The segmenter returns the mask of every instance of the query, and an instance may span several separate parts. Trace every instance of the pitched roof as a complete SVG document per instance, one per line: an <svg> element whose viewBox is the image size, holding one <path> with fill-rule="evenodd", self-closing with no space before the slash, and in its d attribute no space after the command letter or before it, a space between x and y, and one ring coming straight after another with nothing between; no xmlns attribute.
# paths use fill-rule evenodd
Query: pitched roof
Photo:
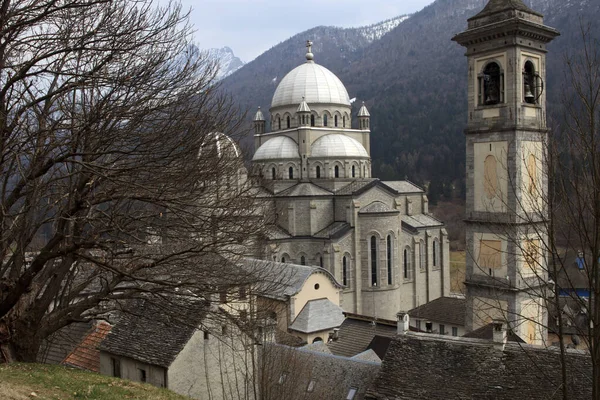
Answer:
<svg viewBox="0 0 600 400"><path fill-rule="evenodd" d="M37 361L42 363L53 364L61 364L65 359L82 341L93 326L93 322L74 322L62 328L43 341L37 356Z"/></svg>
<svg viewBox="0 0 600 400"><path fill-rule="evenodd" d="M338 339L327 344L334 355L352 357L368 349L375 336L392 337L396 335L397 329L396 321L380 320L375 322L372 318L357 316L346 313L347 318L342 324L338 333Z"/></svg>
<svg viewBox="0 0 600 400"><path fill-rule="evenodd" d="M424 191L423 189L408 180L402 181L383 181L382 183L387 186L393 189L399 193L423 193Z"/></svg>
<svg viewBox="0 0 600 400"><path fill-rule="evenodd" d="M312 399L316 400L329 399L346 399L351 388L356 388L355 400L362 399L366 391L378 373L381 364L365 360L347 358L310 350L306 347L300 348L292 348L272 343L265 343L260 349L263 353L261 358L267 365L269 373L265 377L263 387L269 398L286 399Z"/></svg>
<svg viewBox="0 0 600 400"><path fill-rule="evenodd" d="M480 328L463 335L464 338L471 338L478 339L493 340L494 328L494 324L490 323ZM517 335L510 329L507 333L507 339L509 342L522 343L527 343Z"/></svg>
<svg viewBox="0 0 600 400"><path fill-rule="evenodd" d="M442 226L445 224L439 220L432 215L428 214L415 214L417 215L407 216L409 215L403 217L403 223L404 223L415 229L429 228L432 227Z"/></svg>
<svg viewBox="0 0 600 400"><path fill-rule="evenodd" d="M359 214L370 214L391 213L399 213L399 210L393 209L384 203L380 201L375 201L360 209Z"/></svg>
<svg viewBox="0 0 600 400"><path fill-rule="evenodd" d="M474 339L450 338L421 334L409 334L396 337L390 345L377 378L367 393L366 399L449 399L494 399L505 400L524 399L548 399L560 397L561 373L559 366L561 362L559 352L534 346L511 344L507 344L504 350L494 347L493 343ZM569 351L566 356L566 364L569 372L568 387L572 399L589 399L591 395L592 369L591 358L581 352Z"/></svg>
<svg viewBox="0 0 600 400"><path fill-rule="evenodd" d="M83 339L79 344L66 358L63 362L63 364L78 368L95 372L100 372L100 354L98 347L110 331L112 327L110 324L104 321L98 321L92 329Z"/></svg>
<svg viewBox="0 0 600 400"><path fill-rule="evenodd" d="M288 197L299 197L304 196L308 197L319 196L332 196L333 193L318 186L313 183L305 182L303 183L299 183L294 186L277 193L276 197L277 196Z"/></svg>
<svg viewBox="0 0 600 400"><path fill-rule="evenodd" d="M439 298L427 303L413 309L408 312L410 318L431 320L433 322L440 322L456 326L464 326L465 321L466 303L465 298L451 297L441 297Z"/></svg>
<svg viewBox="0 0 600 400"><path fill-rule="evenodd" d="M343 309L333 303L327 298L311 300L306 303L289 328L298 332L309 333L317 332L338 327L343 323L344 319Z"/></svg>
<svg viewBox="0 0 600 400"><path fill-rule="evenodd" d="M316 273L325 274L336 288L344 288L336 280L330 272L320 267L283 263L272 261L249 259L244 259L244 267L249 273L260 277L260 282L256 285L255 290L258 295L280 299L284 300L288 297L297 294L302 288L309 276Z"/></svg>
<svg viewBox="0 0 600 400"><path fill-rule="evenodd" d="M336 239L340 238L344 236L353 229L349 223L345 222L341 222L337 221L339 222L334 222L325 228L318 232L313 235L313 237L319 238L332 239Z"/></svg>
<svg viewBox="0 0 600 400"><path fill-rule="evenodd" d="M128 304L127 311L115 325L98 348L102 351L127 357L150 364L168 368L199 326L206 313L207 306L201 301L173 300L169 302L165 300L164 303L159 304L146 301Z"/></svg>

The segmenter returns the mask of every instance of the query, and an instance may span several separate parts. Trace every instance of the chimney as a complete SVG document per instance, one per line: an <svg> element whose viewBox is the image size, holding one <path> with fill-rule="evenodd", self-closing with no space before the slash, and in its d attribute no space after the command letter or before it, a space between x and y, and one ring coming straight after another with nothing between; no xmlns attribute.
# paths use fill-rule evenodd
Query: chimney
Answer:
<svg viewBox="0 0 600 400"><path fill-rule="evenodd" d="M428 333L432 333L433 331L433 323L429 321L428 320L425 324L426 328L426 332Z"/></svg>
<svg viewBox="0 0 600 400"><path fill-rule="evenodd" d="M406 334L409 330L409 316L407 312L401 311L397 313L397 334L402 335Z"/></svg>
<svg viewBox="0 0 600 400"><path fill-rule="evenodd" d="M493 320L493 338L494 348L503 351L505 346L507 342L507 326L506 321L502 320Z"/></svg>
<svg viewBox="0 0 600 400"><path fill-rule="evenodd" d="M333 341L337 341L339 338L339 330L341 329L337 328L334 328L333 331L333 335L332 337Z"/></svg>

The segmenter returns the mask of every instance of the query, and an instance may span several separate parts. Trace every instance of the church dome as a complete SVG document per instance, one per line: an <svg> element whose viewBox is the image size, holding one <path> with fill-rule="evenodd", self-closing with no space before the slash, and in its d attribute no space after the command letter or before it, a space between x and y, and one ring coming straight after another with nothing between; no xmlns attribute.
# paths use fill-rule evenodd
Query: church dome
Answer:
<svg viewBox="0 0 600 400"><path fill-rule="evenodd" d="M311 146L311 157L315 158L336 157L345 157L368 158L369 156L366 150L361 143L354 139L342 134L328 134L317 139Z"/></svg>
<svg viewBox="0 0 600 400"><path fill-rule="evenodd" d="M351 105L348 93L345 87L338 77L326 68L317 64L309 56L310 52L307 56L307 62L297 67L288 73L280 82L274 94L271 105L272 108L283 106L296 105L300 104L304 99L309 105L318 103L337 104L350 107Z"/></svg>
<svg viewBox="0 0 600 400"><path fill-rule="evenodd" d="M253 161L279 159L300 159L298 146L294 140L286 136L280 136L269 140L258 148L253 157Z"/></svg>
<svg viewBox="0 0 600 400"><path fill-rule="evenodd" d="M220 158L227 157L225 158L236 159L241 157L241 150L235 141L228 136L220 132L210 132L205 138L199 150L199 156L203 156L203 154L215 155Z"/></svg>

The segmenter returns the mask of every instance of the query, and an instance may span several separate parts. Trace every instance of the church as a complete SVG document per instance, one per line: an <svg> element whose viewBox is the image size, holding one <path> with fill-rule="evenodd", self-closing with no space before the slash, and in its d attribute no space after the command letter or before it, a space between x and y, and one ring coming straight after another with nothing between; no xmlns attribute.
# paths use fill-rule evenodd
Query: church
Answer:
<svg viewBox="0 0 600 400"><path fill-rule="evenodd" d="M319 266L327 270L344 286L340 304L344 311L373 317L394 320L399 311L408 310L450 293L448 234L443 223L429 213L427 197L423 189L408 181L382 181L371 176L370 131L370 114L364 102L356 114L357 126L352 120L352 102L344 85L336 75L315 61L310 40L307 45L306 61L283 77L274 93L270 109L270 130L260 107L254 118L255 144L252 173L260 188L259 194L273 220L265 257L278 262Z"/></svg>

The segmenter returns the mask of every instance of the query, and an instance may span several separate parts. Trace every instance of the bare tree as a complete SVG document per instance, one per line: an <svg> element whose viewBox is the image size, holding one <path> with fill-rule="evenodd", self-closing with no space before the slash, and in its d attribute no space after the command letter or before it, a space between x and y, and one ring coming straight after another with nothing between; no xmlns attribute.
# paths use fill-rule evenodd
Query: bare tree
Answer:
<svg viewBox="0 0 600 400"><path fill-rule="evenodd" d="M158 6L150 0L2 0L0 4L0 166L2 171L0 187L0 348L5 359L34 361L41 340L70 322L90 320L130 298L152 296L157 300L166 293L185 293L208 300L224 286L247 284L248 276L216 256L236 257L249 252L248 245L256 244L263 226L244 176L237 146L227 137L216 132L234 133L240 121L229 100L218 95L213 82L217 67L191 45L187 16L176 3Z"/></svg>

